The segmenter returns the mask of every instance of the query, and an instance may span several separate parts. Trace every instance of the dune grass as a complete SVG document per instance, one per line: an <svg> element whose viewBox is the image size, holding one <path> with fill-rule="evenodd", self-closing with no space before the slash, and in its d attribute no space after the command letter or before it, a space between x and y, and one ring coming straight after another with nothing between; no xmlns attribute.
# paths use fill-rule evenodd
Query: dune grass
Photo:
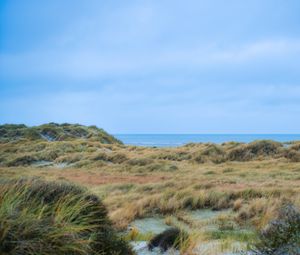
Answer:
<svg viewBox="0 0 300 255"><path fill-rule="evenodd" d="M85 126L77 124L71 124L65 123L61 124L53 123L49 123L38 126L28 127L23 124L18 125L14 124L10 124L0 125L0 141L3 142L16 141L20 140L22 141L26 140L33 141L39 140L54 141L60 141L80 139L87 139L107 144L118 143L116 144L121 144L121 141L110 135L102 129L98 128L95 126Z"/></svg>
<svg viewBox="0 0 300 255"><path fill-rule="evenodd" d="M38 180L24 180L2 180L0 186L0 253L9 255L18 254L30 255L33 254L54 254L58 255L69 254L88 255L95 254L131 254L130 248L120 239L112 228L108 218L106 209L97 197L89 193L85 190L76 186L64 183L52 182L45 182Z"/></svg>
<svg viewBox="0 0 300 255"><path fill-rule="evenodd" d="M182 213L192 210L208 208L215 210L232 209L233 222L240 227L250 227L257 231L263 229L272 218L276 217L278 209L288 202L300 207L300 142L295 142L284 144L272 141L257 141L247 144L231 142L217 145L208 143L198 144L191 144L174 148L158 148L127 146L117 143L103 143L95 139L77 135L76 139L48 141L42 139L32 140L24 139L5 141L0 142L0 178L37 177L47 181L67 181L79 184L100 197L108 210L108 215L117 229L124 230L133 219L159 214L172 217L178 217L187 224L194 225L193 228L202 228L185 217L181 217ZM228 231L228 226L220 223L224 229L213 232L209 235L199 236L197 232L192 234L191 246L185 249L190 251L194 240L206 241L209 239L227 243L239 238L238 232ZM251 234L245 234L244 239L252 239ZM46 167L41 167L38 163L46 161Z"/></svg>

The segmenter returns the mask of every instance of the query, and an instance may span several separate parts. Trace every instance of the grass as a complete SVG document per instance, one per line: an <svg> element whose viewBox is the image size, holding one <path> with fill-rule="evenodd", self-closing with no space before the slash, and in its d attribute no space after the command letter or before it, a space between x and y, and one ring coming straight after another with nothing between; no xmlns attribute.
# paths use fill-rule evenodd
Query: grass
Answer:
<svg viewBox="0 0 300 255"><path fill-rule="evenodd" d="M276 217L276 213L281 206L287 202L293 203L296 207L300 207L300 163L298 157L300 142L293 142L287 147L280 143L269 141L257 141L248 144L236 143L231 142L218 145L212 144L191 144L174 148L158 148L131 146L125 146L117 142L104 143L92 136L90 137L76 128L71 133L74 137L55 141L21 138L11 140L7 139L0 142L0 179L6 178L35 177L48 181L67 181L78 184L100 197L107 209L110 218L117 229L124 230L133 219L159 214L169 216L177 216L190 210L208 208L216 210L232 208L234 217L233 222L240 227L250 227L258 230L263 229L272 218ZM218 241L238 239L238 235L227 232L225 223L224 229L214 233L214 238L219 236ZM196 239L202 240L213 239L212 235L199 237L197 231L190 243L194 243ZM53 166L37 167L33 164L40 161L47 161L52 162ZM21 126L10 126L16 136L21 136L18 131L27 127ZM66 163L66 167L62 169L55 166L62 162ZM66 130L73 126L66 126L61 129Z"/></svg>
<svg viewBox="0 0 300 255"><path fill-rule="evenodd" d="M137 228L132 227L126 235L124 235L124 239L128 241L148 241L152 239L154 235L152 232L144 233L140 233Z"/></svg>
<svg viewBox="0 0 300 255"><path fill-rule="evenodd" d="M64 183L52 182L43 182L39 180L19 180L1 180L0 193L0 254L22 254L26 255L37 254L55 254L59 255L68 254L88 255L97 254L131 254L130 249L125 242L118 238L116 232L112 229L111 224L108 218L106 209L97 197L76 186Z"/></svg>
<svg viewBox="0 0 300 255"><path fill-rule="evenodd" d="M217 231L213 231L206 233L208 239L219 239L226 240L228 239L241 242L248 242L253 241L256 237L255 233L251 232L241 231L223 230L215 230Z"/></svg>
<svg viewBox="0 0 300 255"><path fill-rule="evenodd" d="M62 124L53 123L49 123L38 126L32 127L28 127L22 124L20 125L7 124L5 125L0 125L0 141L5 142L10 141L27 140L34 141L38 140L59 141L72 140L80 138L87 139L100 142L109 144L114 143L122 144L121 142L106 132L102 129L100 129L95 126L84 126L77 124L70 124L66 123Z"/></svg>

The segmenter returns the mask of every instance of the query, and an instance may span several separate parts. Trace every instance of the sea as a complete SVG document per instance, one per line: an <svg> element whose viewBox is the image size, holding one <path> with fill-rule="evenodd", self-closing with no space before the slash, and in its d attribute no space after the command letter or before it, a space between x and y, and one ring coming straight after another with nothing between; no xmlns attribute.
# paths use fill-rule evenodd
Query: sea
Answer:
<svg viewBox="0 0 300 255"><path fill-rule="evenodd" d="M114 134L114 136L120 140L125 144L130 145L142 146L153 147L171 147L180 146L184 145L188 143L214 143L219 144L232 141L239 142L243 142L248 143L257 140L272 140L280 142L300 141L300 134Z"/></svg>

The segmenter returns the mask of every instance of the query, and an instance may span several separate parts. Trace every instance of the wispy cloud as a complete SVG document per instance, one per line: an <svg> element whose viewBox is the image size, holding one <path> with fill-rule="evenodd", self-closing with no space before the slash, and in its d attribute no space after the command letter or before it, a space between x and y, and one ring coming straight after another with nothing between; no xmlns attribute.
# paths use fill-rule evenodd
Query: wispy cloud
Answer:
<svg viewBox="0 0 300 255"><path fill-rule="evenodd" d="M219 51L212 55L212 58L218 61L223 61L231 63L234 62L245 62L253 60L262 59L276 59L280 61L283 57L283 59L290 57L298 57L300 54L300 38L298 39L277 39L261 41L251 43L245 45L241 45L233 49L223 50Z"/></svg>
<svg viewBox="0 0 300 255"><path fill-rule="evenodd" d="M300 41L299 22L297 9L300 5L294 1L278 4L271 1L231 1L226 4L222 1L190 1L186 4L174 1L160 1L142 2L138 1L114 2L91 1L89 5L74 1L67 3L54 0L48 2L46 7L30 0L24 5L17 5L9 2L1 13L0 71L0 117L0 122L26 122L31 123L51 121L94 123L115 132L175 132L220 131L233 132L252 129L259 131L279 131L294 132L297 123L294 116L299 113L300 103Z"/></svg>
<svg viewBox="0 0 300 255"><path fill-rule="evenodd" d="M116 75L125 75L129 74L133 75L139 72L156 72L162 70L176 70L179 68L183 70L194 69L204 69L216 66L220 70L228 68L228 64L233 66L241 64L251 65L254 62L256 66L260 60L264 64L268 61L273 65L276 60L278 66L284 66L287 64L293 64L295 68L300 68L300 64L298 60L300 57L300 40L288 39L274 40L262 41L245 44L241 44L235 47L221 48L217 47L210 44L192 48L185 47L181 48L159 49L147 52L147 49L140 50L135 51L127 50L113 52L100 49L82 49L64 50L47 48L30 52L14 54L2 54L1 59L1 69L5 71L5 75L33 76L50 75L63 76L73 78L80 78L93 79L97 77L102 77Z"/></svg>

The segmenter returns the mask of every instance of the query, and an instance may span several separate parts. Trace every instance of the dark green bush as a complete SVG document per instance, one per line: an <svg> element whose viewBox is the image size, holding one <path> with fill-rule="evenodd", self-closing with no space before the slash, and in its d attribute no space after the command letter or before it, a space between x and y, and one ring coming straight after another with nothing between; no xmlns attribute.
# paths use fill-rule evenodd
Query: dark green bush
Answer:
<svg viewBox="0 0 300 255"><path fill-rule="evenodd" d="M156 247L160 249L160 250L164 252L168 250L170 248L180 248L180 246L188 240L188 235L185 231L181 230L178 228L170 228L168 229L167 229L161 233L156 235L150 240L148 245L148 249L152 251Z"/></svg>

